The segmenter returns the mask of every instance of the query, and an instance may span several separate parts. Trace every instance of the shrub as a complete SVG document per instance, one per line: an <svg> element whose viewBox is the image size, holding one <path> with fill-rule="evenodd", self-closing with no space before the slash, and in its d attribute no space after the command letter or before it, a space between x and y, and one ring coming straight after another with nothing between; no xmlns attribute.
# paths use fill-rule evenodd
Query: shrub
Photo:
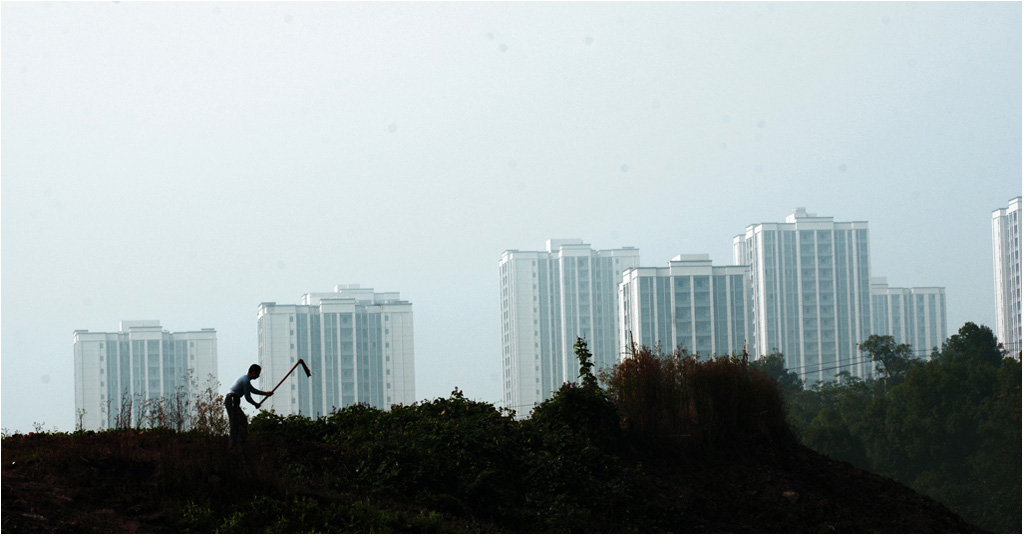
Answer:
<svg viewBox="0 0 1024 536"><path fill-rule="evenodd" d="M617 445L621 434L617 409L614 403L605 391L598 386L597 378L592 373L593 364L590 359L592 355L589 351L586 343L582 338L578 338L574 346L576 355L580 363L580 374L581 384L565 383L552 397L538 405L531 413L530 424L546 432L565 431L584 440L588 444L609 448Z"/></svg>
<svg viewBox="0 0 1024 536"><path fill-rule="evenodd" d="M459 514L472 510L493 516L522 489L520 472L516 470L519 459L515 431L518 425L511 415L495 408L491 404L469 400L457 388L450 396L407 406L397 405L386 411L363 405L351 406L337 411L324 419L325 427L324 438L341 453L338 470L342 480L360 492L373 496L399 498L441 511Z"/></svg>
<svg viewBox="0 0 1024 536"><path fill-rule="evenodd" d="M776 381L738 358L723 356L703 361L681 349L668 356L644 346L633 346L630 357L618 364L605 378L611 396L618 407L629 436L647 441L676 443L681 441L708 445L739 439L761 439L787 441L793 439L785 419L783 398Z"/></svg>

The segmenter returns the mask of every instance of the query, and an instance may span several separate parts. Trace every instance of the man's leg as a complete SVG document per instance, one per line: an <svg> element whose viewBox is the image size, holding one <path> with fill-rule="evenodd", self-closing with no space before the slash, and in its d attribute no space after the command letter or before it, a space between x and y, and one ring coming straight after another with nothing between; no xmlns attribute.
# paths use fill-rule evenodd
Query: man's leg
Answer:
<svg viewBox="0 0 1024 536"><path fill-rule="evenodd" d="M245 439L246 418L239 406L238 397L229 396L225 398L225 404L229 418L229 446L240 445Z"/></svg>
<svg viewBox="0 0 1024 536"><path fill-rule="evenodd" d="M247 417L241 408L237 407L239 426L239 444L244 444L247 439L247 434L248 422Z"/></svg>

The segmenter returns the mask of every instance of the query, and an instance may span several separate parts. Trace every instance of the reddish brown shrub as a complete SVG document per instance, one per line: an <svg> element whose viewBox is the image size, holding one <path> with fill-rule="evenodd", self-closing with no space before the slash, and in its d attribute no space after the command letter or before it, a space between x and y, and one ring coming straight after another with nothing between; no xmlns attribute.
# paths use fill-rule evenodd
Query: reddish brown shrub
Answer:
<svg viewBox="0 0 1024 536"><path fill-rule="evenodd" d="M773 440L786 440L792 437L786 422L782 395L775 381L736 357L720 356L704 361L680 348L670 355L642 346L632 348L631 356L618 364L603 379L612 398L617 404L627 432L635 437L653 441L680 440L712 444L731 440L759 438Z"/></svg>

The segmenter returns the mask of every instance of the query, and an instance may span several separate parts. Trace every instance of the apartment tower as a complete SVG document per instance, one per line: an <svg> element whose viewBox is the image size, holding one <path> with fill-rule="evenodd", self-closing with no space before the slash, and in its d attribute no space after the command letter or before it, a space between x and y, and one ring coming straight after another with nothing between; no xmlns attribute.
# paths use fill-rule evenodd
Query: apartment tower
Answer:
<svg viewBox="0 0 1024 536"><path fill-rule="evenodd" d="M752 313L749 303L749 266L713 266L709 255L678 255L669 262L669 267L642 267L627 269L623 274L619 289L619 306L622 316L618 341L619 348L624 352L635 344L670 352L680 347L705 358L717 355L741 355L750 336Z"/></svg>
<svg viewBox="0 0 1024 536"><path fill-rule="evenodd" d="M553 239L547 241L547 251L528 251L508 250L503 253L499 265L504 404L525 416L537 404L548 398L564 383L578 381L579 364L572 349L578 336L586 339L597 370L609 369L618 359L618 287L623 271L637 266L639 250L632 247L596 251L579 239Z"/></svg>
<svg viewBox="0 0 1024 536"><path fill-rule="evenodd" d="M1021 308L1021 238L1020 231L1022 198L1019 196L1010 200L1007 208L996 209L992 214L993 257L996 313L996 336L1008 354L1016 356L1021 352L1022 331Z"/></svg>
<svg viewBox="0 0 1024 536"><path fill-rule="evenodd" d="M871 277L872 318L872 334L893 336L895 344L908 344L912 347L914 356L924 360L930 359L932 349L941 349L947 335L945 288L941 287L890 287L884 277Z"/></svg>
<svg viewBox="0 0 1024 536"><path fill-rule="evenodd" d="M74 333L75 428L89 430L150 425L151 414L146 411L156 403L170 404L176 401L191 399L198 392L217 384L217 342L214 328L172 333L162 329L158 320L122 321L118 332L91 332L77 329Z"/></svg>
<svg viewBox="0 0 1024 536"><path fill-rule="evenodd" d="M832 217L819 217L799 207L781 223L761 223L748 226L744 235L735 236L733 243L734 264L750 266L752 299L754 311L753 332L755 355L763 355L776 351L783 352L788 370L798 373L808 383L833 380L842 371L861 378L870 377L872 367L862 357L857 345L871 334L870 272L867 222L834 222Z"/></svg>
<svg viewBox="0 0 1024 536"><path fill-rule="evenodd" d="M410 404L415 402L415 389L412 304L399 298L398 292L378 293L358 285L337 285L332 293L306 293L297 305L284 305L268 302L259 304L257 319L258 343L258 361L263 369L260 388L268 391L302 358L313 375L307 378L300 367L288 377L263 407L281 414L300 414L313 417L330 414L334 409L361 403L384 409L394 404Z"/></svg>

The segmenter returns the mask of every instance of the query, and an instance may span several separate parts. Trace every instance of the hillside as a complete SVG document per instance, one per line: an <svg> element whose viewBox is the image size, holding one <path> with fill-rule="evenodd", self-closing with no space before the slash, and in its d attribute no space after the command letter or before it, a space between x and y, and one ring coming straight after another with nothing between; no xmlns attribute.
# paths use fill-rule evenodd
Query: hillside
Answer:
<svg viewBox="0 0 1024 536"><path fill-rule="evenodd" d="M451 397L384 412L356 405L319 420L261 414L252 424L250 441L243 449L229 450L225 436L155 430L124 430L99 433L13 435L2 439L2 531L7 532L582 532L611 533L650 532L916 533L979 532L940 504L897 483L825 457L781 436L747 435L701 445L685 438L651 442L596 426L579 427L579 406L561 401L563 409L518 422L490 405L466 400L457 390Z"/></svg>

